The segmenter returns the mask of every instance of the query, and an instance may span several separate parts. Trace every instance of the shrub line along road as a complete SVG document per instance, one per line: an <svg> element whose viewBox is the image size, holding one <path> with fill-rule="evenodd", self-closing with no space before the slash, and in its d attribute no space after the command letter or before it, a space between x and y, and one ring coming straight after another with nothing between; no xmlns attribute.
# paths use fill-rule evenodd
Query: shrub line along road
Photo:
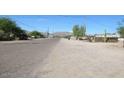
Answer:
<svg viewBox="0 0 124 93"><path fill-rule="evenodd" d="M59 39L44 39L42 40L21 41L0 42L0 77L124 77L124 58L123 53L124 55L124 49L117 45L117 43L94 43L78 41L73 40Z"/></svg>

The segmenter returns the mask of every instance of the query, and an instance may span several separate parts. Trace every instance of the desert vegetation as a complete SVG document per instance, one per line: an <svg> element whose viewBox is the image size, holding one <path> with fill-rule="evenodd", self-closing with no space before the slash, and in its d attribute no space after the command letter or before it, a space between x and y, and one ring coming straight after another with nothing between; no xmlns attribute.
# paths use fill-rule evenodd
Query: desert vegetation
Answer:
<svg viewBox="0 0 124 93"><path fill-rule="evenodd" d="M41 38L45 36L40 32L38 31L31 31L33 32L26 31L17 25L16 22L9 18L3 17L1 18L0 19L0 39L1 41L8 40L6 41L13 40L26 40L29 38L27 37L32 37L33 36L35 38Z"/></svg>

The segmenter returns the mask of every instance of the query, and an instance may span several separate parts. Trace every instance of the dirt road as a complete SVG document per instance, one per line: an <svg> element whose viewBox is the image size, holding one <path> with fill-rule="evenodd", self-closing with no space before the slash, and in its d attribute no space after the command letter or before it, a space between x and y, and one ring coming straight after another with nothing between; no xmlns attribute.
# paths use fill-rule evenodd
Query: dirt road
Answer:
<svg viewBox="0 0 124 93"><path fill-rule="evenodd" d="M37 77L124 77L124 49L120 47L118 47L117 43L93 43L78 41L69 40L61 39L60 41L46 60L43 60L48 63L42 69L39 64L39 68L34 72L39 76Z"/></svg>
<svg viewBox="0 0 124 93"><path fill-rule="evenodd" d="M0 77L48 77L52 78L59 77L63 78L64 77L115 77L124 77L124 49L119 46L117 46L117 43L94 43L79 41L63 39L59 40L60 39L50 39L46 40L26 41L19 42L7 43L0 43Z"/></svg>
<svg viewBox="0 0 124 93"><path fill-rule="evenodd" d="M19 41L10 41L0 42L0 77L15 77L13 78L18 77L37 77L32 73L36 68L37 70L37 66L40 64L41 67L45 65L43 64L47 64L43 62L44 58L45 60L59 41L59 39L40 39L42 40L38 39L40 40L35 40Z"/></svg>

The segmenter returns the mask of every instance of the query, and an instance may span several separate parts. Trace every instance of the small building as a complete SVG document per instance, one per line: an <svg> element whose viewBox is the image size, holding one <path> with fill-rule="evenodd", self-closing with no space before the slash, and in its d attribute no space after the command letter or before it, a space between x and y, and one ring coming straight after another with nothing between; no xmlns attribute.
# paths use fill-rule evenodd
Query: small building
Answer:
<svg viewBox="0 0 124 93"><path fill-rule="evenodd" d="M119 36L115 33L106 33L106 35L104 34L96 34L93 36L92 36L89 38L91 42L118 42L118 40Z"/></svg>

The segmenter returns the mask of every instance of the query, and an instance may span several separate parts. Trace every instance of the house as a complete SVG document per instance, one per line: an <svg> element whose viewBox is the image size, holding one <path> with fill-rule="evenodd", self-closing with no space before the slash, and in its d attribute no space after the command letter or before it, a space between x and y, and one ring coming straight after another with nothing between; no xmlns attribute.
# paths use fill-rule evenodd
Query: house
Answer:
<svg viewBox="0 0 124 93"><path fill-rule="evenodd" d="M91 42L118 42L118 40L119 36L115 33L108 33L104 34L96 34L93 36L92 36L89 38Z"/></svg>

